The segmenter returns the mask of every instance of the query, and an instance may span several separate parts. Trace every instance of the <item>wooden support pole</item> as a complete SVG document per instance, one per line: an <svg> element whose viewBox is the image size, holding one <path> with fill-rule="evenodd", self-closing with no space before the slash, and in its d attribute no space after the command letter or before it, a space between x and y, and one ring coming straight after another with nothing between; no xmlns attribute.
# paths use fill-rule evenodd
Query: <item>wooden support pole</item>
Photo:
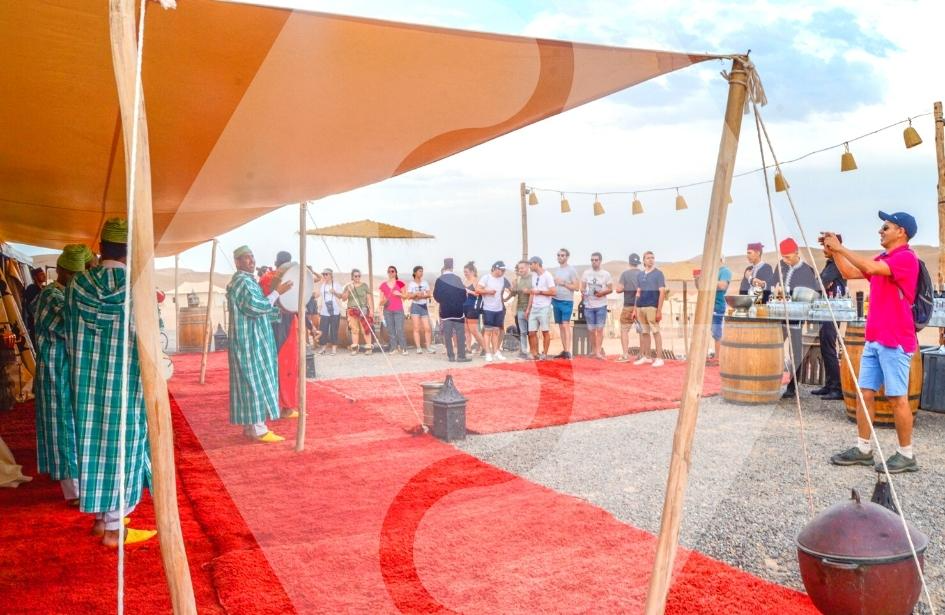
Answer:
<svg viewBox="0 0 945 615"><path fill-rule="evenodd" d="M373 299L373 259L371 237L366 238L367 246L368 270L368 283L369 291L368 296Z"/></svg>
<svg viewBox="0 0 945 615"><path fill-rule="evenodd" d="M945 119L943 119L943 111L942 102L934 102L933 108L935 123L935 137L937 164L937 186L939 237L939 253L937 278L939 290L945 291L945 133ZM940 345L945 345L945 328L940 328Z"/></svg>
<svg viewBox="0 0 945 615"><path fill-rule="evenodd" d="M137 45L136 40L135 8L133 0L109 0L109 22L112 57L122 121L127 181L135 175L134 220L131 242L131 288L143 393L145 403L152 469L152 493L161 554L173 610L176 615L197 613L188 563L181 530L177 502L172 426L167 388L159 363L157 306L153 280L154 246L148 131L143 94L140 98L137 155L132 168L131 145L135 98Z"/></svg>
<svg viewBox="0 0 945 615"><path fill-rule="evenodd" d="M688 285L686 280L683 280L682 299L683 306L682 307L683 332L684 336L684 349L688 360L690 351L689 342L689 329L688 306Z"/></svg>
<svg viewBox="0 0 945 615"><path fill-rule="evenodd" d="M528 260L528 244L527 221L526 185L523 181L520 185L521 226L522 238L522 260Z"/></svg>
<svg viewBox="0 0 945 615"><path fill-rule="evenodd" d="M179 282L179 255L175 253L174 282L174 292L175 332L175 342L174 351L178 353L179 345L179 298L178 294Z"/></svg>
<svg viewBox="0 0 945 615"><path fill-rule="evenodd" d="M677 547L681 517L691 458L691 448L702 390L711 319L715 294L709 291L717 279L730 189L747 93L747 74L739 59L734 59L729 77L729 92L709 209L697 297L691 351L688 356L686 380L675 432L656 555L648 592L645 611L646 615L663 615L670 584Z"/></svg>
<svg viewBox="0 0 945 615"><path fill-rule="evenodd" d="M307 408L306 397L306 340L305 309L309 298L305 292L305 286L307 259L307 243L306 226L307 202L300 202L299 235L300 239L299 248L299 280L297 317L298 333L298 366L297 375L298 397L299 404L298 408L299 416L297 420L296 453L304 450L306 427Z"/></svg>
<svg viewBox="0 0 945 615"><path fill-rule="evenodd" d="M214 275L218 241L217 239L213 239L211 246L212 251L208 285L208 290L207 307L205 317L203 342L202 343L202 353L199 382L201 385L205 384L205 380L211 334L212 333L211 312L213 297L213 279Z"/></svg>

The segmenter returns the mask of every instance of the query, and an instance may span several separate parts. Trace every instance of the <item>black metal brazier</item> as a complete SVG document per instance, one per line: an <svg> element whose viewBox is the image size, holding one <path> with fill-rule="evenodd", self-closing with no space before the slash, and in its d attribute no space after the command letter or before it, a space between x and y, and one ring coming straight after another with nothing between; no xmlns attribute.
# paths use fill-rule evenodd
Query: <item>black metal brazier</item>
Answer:
<svg viewBox="0 0 945 615"><path fill-rule="evenodd" d="M921 592L921 580L900 518L894 513L880 505L861 501L857 492L853 489L851 499L828 508L812 520L798 535L796 541L801 575L808 594L816 607L826 615L910 615ZM930 541L925 534L910 526L909 532L920 563Z"/></svg>

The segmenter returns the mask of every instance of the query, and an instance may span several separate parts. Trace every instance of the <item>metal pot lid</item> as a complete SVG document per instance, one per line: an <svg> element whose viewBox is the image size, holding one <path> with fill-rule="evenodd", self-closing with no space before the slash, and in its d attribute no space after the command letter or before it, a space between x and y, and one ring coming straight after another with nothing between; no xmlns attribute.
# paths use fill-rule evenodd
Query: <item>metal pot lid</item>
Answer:
<svg viewBox="0 0 945 615"><path fill-rule="evenodd" d="M797 547L810 555L835 559L879 562L900 560L911 556L911 550L899 516L881 505L861 501L858 492L854 489L850 500L832 506L821 513L803 528L796 538ZM928 547L929 539L925 534L908 524L909 530L916 552L921 555Z"/></svg>

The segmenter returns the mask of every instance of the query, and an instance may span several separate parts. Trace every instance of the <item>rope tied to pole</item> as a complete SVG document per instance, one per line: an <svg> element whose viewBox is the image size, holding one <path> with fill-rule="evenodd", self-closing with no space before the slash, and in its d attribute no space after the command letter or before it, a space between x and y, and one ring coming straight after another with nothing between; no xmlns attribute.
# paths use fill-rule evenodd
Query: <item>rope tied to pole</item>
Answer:
<svg viewBox="0 0 945 615"><path fill-rule="evenodd" d="M745 80L737 79L734 74L737 71L730 72L726 70L721 71L721 75L729 82L744 85L747 91L747 98L744 111L746 115L750 112L753 105L766 106L768 102L765 91L756 66L750 59L748 55L735 55L731 56L720 56L723 58L727 58L739 63L740 67L745 71Z"/></svg>

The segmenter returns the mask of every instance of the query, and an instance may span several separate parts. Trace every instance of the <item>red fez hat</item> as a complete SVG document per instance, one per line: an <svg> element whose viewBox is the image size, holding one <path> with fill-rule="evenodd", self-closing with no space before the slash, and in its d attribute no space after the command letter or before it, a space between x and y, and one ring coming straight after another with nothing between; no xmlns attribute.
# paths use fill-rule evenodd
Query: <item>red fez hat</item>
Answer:
<svg viewBox="0 0 945 615"><path fill-rule="evenodd" d="M697 278L701 276L702 270L697 268L692 270L692 274L693 278Z"/></svg>
<svg viewBox="0 0 945 615"><path fill-rule="evenodd" d="M794 253L798 251L798 246L795 240L789 237L780 242L779 246L781 255L785 255Z"/></svg>
<svg viewBox="0 0 945 615"><path fill-rule="evenodd" d="M753 250L759 252L759 253L763 251L763 244L759 242L754 242L756 243L749 243L747 247L748 250Z"/></svg>

